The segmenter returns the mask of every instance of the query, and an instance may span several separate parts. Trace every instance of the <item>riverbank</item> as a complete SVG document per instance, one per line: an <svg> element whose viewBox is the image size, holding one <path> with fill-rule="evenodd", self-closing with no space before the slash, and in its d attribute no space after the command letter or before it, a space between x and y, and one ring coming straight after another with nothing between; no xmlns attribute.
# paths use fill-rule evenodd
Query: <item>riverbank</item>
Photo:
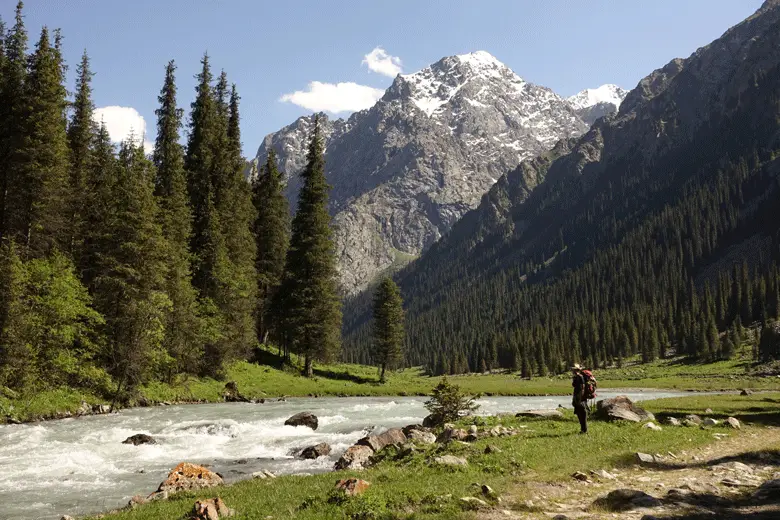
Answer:
<svg viewBox="0 0 780 520"><path fill-rule="evenodd" d="M260 400L283 397L330 396L427 396L440 378L426 376L419 367L389 373L385 383L380 385L376 367L348 364L316 365L314 378L303 377L295 367L282 367L275 363L275 358L268 356L268 365L239 362L228 367L226 380L236 382L240 393L248 399ZM780 390L780 377L751 375L752 364L744 358L707 364L691 363L679 358L642 365L628 360L623 368L611 368L596 371L600 389L669 389L685 391L776 390ZM85 401L89 406L106 404L106 399L91 393L73 389L55 389L19 396L0 395L0 422L26 422L67 417L78 414ZM517 373L499 372L498 373L451 376L450 380L468 392L488 395L523 396L561 395L571 392L569 375L523 379ZM156 382L141 388L139 396L130 406L184 403L211 403L224 401L225 382L207 378L178 378L172 384Z"/></svg>
<svg viewBox="0 0 780 520"><path fill-rule="evenodd" d="M780 393L769 393L751 396L727 395L696 396L648 401L642 404L662 422L663 417L695 413L720 420L734 416L742 422L740 431L719 425L708 428L663 426L659 432L636 424L592 422L589 436L576 436L578 426L569 411L561 419L523 419L508 417L463 420L462 427L477 424L481 430L499 423L520 433L512 437L490 437L466 444L454 442L444 445L418 446L415 451L404 455L391 451L371 469L309 476L287 476L271 479L246 481L230 486L176 495L176 499L151 504L106 516L115 520L146 520L184 517L196 499L219 496L243 518L262 518L310 520L328 518L365 519L548 518L563 511L598 518L599 509L591 503L616 488L642 485L664 505L671 482L678 484L684 472L691 479L690 492L696 494L694 470L720 476L717 481L708 480L708 492L719 499L737 501L756 490L757 478L770 475L764 468L780 466L780 455L777 451ZM733 452L729 461L739 460L756 465L754 478L725 475L710 471L718 453L722 455ZM357 476L372 484L364 494L350 499L332 499L335 480ZM439 465L431 462L444 454L466 459L466 466ZM635 452L662 455L649 467L636 467ZM485 497L482 486L487 485L495 493ZM581 481L571 477L577 470L586 477ZM711 466L701 453L713 453ZM483 501L466 503L466 497Z"/></svg>

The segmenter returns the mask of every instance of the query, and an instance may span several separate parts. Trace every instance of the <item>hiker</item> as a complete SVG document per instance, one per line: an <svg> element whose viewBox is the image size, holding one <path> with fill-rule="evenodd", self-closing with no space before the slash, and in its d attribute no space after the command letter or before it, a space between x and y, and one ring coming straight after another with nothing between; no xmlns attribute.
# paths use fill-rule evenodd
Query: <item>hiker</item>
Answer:
<svg viewBox="0 0 780 520"><path fill-rule="evenodd" d="M572 403L575 413L579 420L581 428L580 434L587 434L587 413L588 415L586 392L586 381L581 365L575 363L571 369L573 377L572 383L573 389L573 396Z"/></svg>

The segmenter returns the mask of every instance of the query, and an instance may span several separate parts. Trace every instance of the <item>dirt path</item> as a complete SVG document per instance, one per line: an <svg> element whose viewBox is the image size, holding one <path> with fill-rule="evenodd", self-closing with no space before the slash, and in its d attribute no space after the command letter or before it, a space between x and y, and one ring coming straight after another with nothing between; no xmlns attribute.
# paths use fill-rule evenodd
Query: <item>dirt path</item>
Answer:
<svg viewBox="0 0 780 520"><path fill-rule="evenodd" d="M737 520L780 519L780 486L771 490L771 496L757 497L760 485L768 480L780 479L780 427L756 427L720 438L708 446L675 454L665 453L655 465L639 465L618 469L604 468L607 472L600 476L588 474L586 482L573 478L565 482L521 482L506 496L499 509L478 513L479 520L516 519L599 519L604 518L649 519L730 519ZM648 498L640 499L628 510L610 507L595 507L592 502L617 489L629 489L643 492L658 500ZM642 507L643 499L648 507Z"/></svg>

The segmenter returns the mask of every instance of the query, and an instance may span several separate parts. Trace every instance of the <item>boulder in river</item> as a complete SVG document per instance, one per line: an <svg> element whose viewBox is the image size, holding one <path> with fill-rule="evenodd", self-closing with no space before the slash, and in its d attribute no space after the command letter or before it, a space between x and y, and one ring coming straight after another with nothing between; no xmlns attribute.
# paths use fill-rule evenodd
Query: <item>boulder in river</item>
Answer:
<svg viewBox="0 0 780 520"><path fill-rule="evenodd" d="M374 452L372 448L368 446L356 444L347 449L335 465L336 470L352 469L357 470L363 469L370 464L370 459Z"/></svg>
<svg viewBox="0 0 780 520"><path fill-rule="evenodd" d="M315 445L307 447L300 453L300 457L304 459L315 459L320 457L329 455L331 452L331 448L329 444L325 443L320 443Z"/></svg>
<svg viewBox="0 0 780 520"><path fill-rule="evenodd" d="M357 444L367 446L377 453L387 446L390 445L399 445L404 444L407 440L407 438L403 431L399 428L392 428L379 435L370 435L359 440L358 440Z"/></svg>
<svg viewBox="0 0 780 520"><path fill-rule="evenodd" d="M206 468L198 465L186 462L182 462L171 471L165 481L160 484L157 491L150 496L150 498L166 498L168 494L180 491L204 489L224 484L222 477Z"/></svg>
<svg viewBox="0 0 780 520"><path fill-rule="evenodd" d="M633 422L640 422L644 420L651 420L655 418L651 414L635 404L626 396L616 396L618 397L601 400L597 402L594 418L602 420L625 420Z"/></svg>
<svg viewBox="0 0 780 520"><path fill-rule="evenodd" d="M239 391L237 383L234 381L229 381L225 386L223 394L223 397L226 402L251 402L251 400L243 396Z"/></svg>
<svg viewBox="0 0 780 520"><path fill-rule="evenodd" d="M129 437L122 442L124 444L131 444L135 446L146 444L158 444L155 438L149 435L145 434L136 434Z"/></svg>
<svg viewBox="0 0 780 520"><path fill-rule="evenodd" d="M315 430L318 428L318 418L313 414L309 412L301 412L292 416L286 420L284 424L290 426L305 426Z"/></svg>

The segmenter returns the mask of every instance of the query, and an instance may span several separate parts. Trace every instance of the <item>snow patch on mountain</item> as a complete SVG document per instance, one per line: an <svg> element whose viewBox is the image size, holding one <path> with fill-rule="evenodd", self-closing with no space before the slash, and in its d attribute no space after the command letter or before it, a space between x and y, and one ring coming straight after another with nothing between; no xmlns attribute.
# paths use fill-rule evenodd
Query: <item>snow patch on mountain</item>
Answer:
<svg viewBox="0 0 780 520"><path fill-rule="evenodd" d="M568 102L576 109L582 109L591 107L601 103L608 103L614 105L618 109L628 93L629 92L616 85L612 84L606 84L594 89L586 89L568 98Z"/></svg>

